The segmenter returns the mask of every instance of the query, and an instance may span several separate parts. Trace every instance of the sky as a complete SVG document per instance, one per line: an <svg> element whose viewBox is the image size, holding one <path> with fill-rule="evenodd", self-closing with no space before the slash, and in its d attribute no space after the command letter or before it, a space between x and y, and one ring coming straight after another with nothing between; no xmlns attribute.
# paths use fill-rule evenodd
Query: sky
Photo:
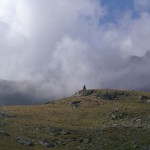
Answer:
<svg viewBox="0 0 150 150"><path fill-rule="evenodd" d="M5 95L12 93L13 94L20 93L31 97L35 100L40 101L44 99L55 99L70 96L82 88L85 83L87 89L96 88L112 88L119 89L142 90L150 91L150 79L149 81L150 72L149 68L150 58L149 52L150 48L150 27L150 0L63 0L9 0L0 0L0 92L2 96L5 90ZM18 100L17 103L26 103L25 100L21 101ZM0 103L1 104L5 105L6 101L0 102ZM15 99L12 103L15 103Z"/></svg>

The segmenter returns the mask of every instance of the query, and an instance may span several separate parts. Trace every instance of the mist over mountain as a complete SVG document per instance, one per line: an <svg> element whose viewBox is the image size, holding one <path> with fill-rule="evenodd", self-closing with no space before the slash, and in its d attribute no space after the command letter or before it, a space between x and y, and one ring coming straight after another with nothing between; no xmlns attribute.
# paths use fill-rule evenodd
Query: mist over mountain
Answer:
<svg viewBox="0 0 150 150"><path fill-rule="evenodd" d="M57 99L62 97L69 96L65 90L61 90L54 87L53 88L49 86L49 83L41 83L36 82L36 83L25 81L19 82L3 80L0 80L0 105L13 105L18 104L16 105L29 104L36 104L45 102L50 100ZM150 52L148 51L144 54L145 55L140 57L136 56L130 56L124 64L122 69L120 70L123 74L118 74L118 76L114 76L110 78L109 78L102 83L102 87L105 88L127 89L132 90L139 90L150 91L149 71L148 69L150 61ZM61 91L65 91L62 94ZM70 93L70 95L72 94L74 93Z"/></svg>
<svg viewBox="0 0 150 150"><path fill-rule="evenodd" d="M150 49L149 41L150 35L150 14L149 10L150 4L147 0L140 1L140 0L121 1L112 3L104 0L88 0L84 1L76 0L48 1L36 0L0 0L0 80L0 105L11 104L19 104L38 103L50 99L56 99L62 97L68 96L81 89L84 84L90 88L119 88L137 90L149 90L150 86L149 75L150 75L149 66L149 52L146 51Z"/></svg>
<svg viewBox="0 0 150 150"><path fill-rule="evenodd" d="M37 85L26 82L16 82L12 81L0 80L0 105L12 105L33 104L37 104L45 101L50 99L50 97L46 97L46 94L45 96L43 91L42 93L44 94L42 96L40 95L41 91L38 91L36 87Z"/></svg>
<svg viewBox="0 0 150 150"><path fill-rule="evenodd" d="M114 78L108 78L108 82L106 81L105 80L104 86L106 87L113 88L117 88L133 90L138 90L149 91L150 89L150 84L149 77L150 73L149 69L150 57L150 51L147 51L144 55L140 57L138 56L130 56L125 65L121 70L120 68L120 75L119 73L115 76L112 77Z"/></svg>

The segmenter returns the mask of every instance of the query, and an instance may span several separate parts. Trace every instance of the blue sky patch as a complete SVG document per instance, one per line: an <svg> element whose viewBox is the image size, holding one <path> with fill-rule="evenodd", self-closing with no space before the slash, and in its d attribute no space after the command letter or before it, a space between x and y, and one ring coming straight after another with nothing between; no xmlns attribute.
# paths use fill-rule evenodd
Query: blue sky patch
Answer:
<svg viewBox="0 0 150 150"><path fill-rule="evenodd" d="M113 22L115 23L118 19L122 17L126 12L130 12L132 15L132 17L133 19L138 17L139 16L139 12L135 11L133 0L101 0L101 5L107 8L108 12L108 13L102 20L101 19L102 23Z"/></svg>

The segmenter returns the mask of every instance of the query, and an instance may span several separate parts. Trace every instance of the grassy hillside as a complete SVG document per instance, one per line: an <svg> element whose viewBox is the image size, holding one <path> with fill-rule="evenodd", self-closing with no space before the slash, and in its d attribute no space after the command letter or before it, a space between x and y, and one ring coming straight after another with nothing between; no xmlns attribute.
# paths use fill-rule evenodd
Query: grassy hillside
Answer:
<svg viewBox="0 0 150 150"><path fill-rule="evenodd" d="M54 150L130 150L134 149L141 150L150 150L150 100L150 93L143 92L129 91L107 90L88 90L86 91L80 91L73 96L68 98L63 99L55 102L50 102L46 104L33 106L18 106L0 107L0 149L3 150L45 150L49 149Z"/></svg>

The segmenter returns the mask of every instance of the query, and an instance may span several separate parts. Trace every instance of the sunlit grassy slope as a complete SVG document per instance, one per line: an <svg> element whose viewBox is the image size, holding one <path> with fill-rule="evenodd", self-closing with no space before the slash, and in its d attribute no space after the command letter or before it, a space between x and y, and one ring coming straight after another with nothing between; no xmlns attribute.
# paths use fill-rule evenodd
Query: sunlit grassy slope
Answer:
<svg viewBox="0 0 150 150"><path fill-rule="evenodd" d="M150 146L150 108L149 99L150 93L143 92L129 91L107 90L94 90L89 95L81 96L74 96L60 100L55 102L51 102L47 104L32 106L14 106L0 107L0 150L45 150L49 149L54 150L130 150L134 149L145 150L149 150ZM29 140L33 142L34 146L27 146L20 142L19 139ZM39 141L43 141L54 142L51 146L47 147L45 143L43 144ZM115 95L111 100L99 95L106 95ZM77 105L74 109L71 105L73 101L78 102L78 107ZM142 98L141 96L146 96Z"/></svg>

